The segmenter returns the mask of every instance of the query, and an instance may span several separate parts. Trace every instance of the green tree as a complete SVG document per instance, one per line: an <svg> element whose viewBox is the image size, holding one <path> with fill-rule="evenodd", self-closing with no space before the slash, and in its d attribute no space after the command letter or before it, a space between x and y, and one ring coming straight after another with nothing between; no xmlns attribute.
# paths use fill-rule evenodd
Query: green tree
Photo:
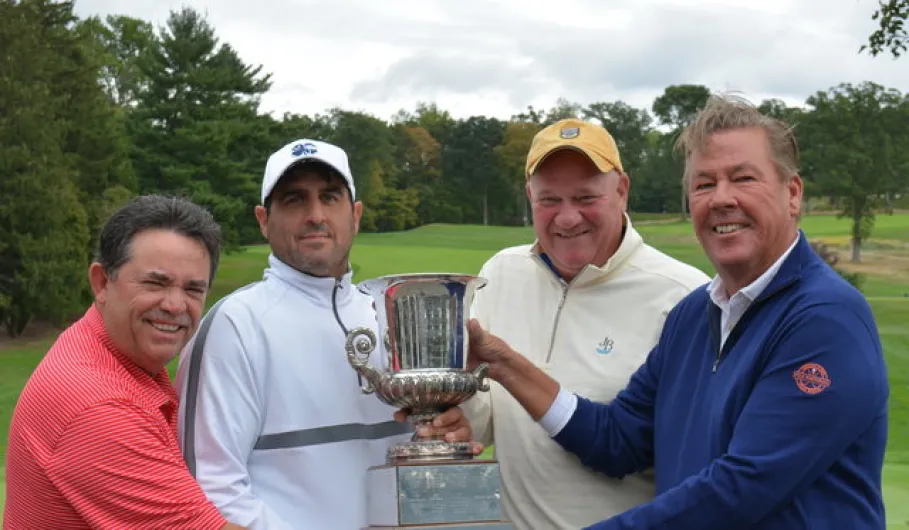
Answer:
<svg viewBox="0 0 909 530"><path fill-rule="evenodd" d="M248 146L253 139L264 140L268 125L258 115L259 97L270 88L270 75L262 75L260 66L245 65L231 45L220 43L211 25L195 10L185 8L171 13L148 54L148 60L139 61L148 84L139 92L136 108L130 113L130 135L133 141L132 157L142 191L164 192L186 196L210 209L224 231L225 244L232 249L259 232L250 210L259 201L258 190L265 152L255 162L250 160L251 152L260 152L266 142L253 142L255 149Z"/></svg>
<svg viewBox="0 0 909 530"><path fill-rule="evenodd" d="M631 188L629 209L639 212L668 213L680 211L678 197L681 189L681 165L674 151L675 136L655 130L651 130L646 137L647 144L640 169L634 174L630 176L632 184Z"/></svg>
<svg viewBox="0 0 909 530"><path fill-rule="evenodd" d="M525 121L511 121L506 124L503 140L501 144L494 148L504 178L512 187L515 200L521 213L521 224L527 227L531 221L528 201L525 188L526 178L526 164L527 154L533 139L541 127L536 123Z"/></svg>
<svg viewBox="0 0 909 530"><path fill-rule="evenodd" d="M438 160L433 161L434 170L431 182L419 192L418 222L424 224L445 222L447 223L460 222L463 217L463 200L460 196L461 190L451 183L451 175L444 169L448 159L446 153L455 139L456 121L447 110L441 109L434 103L418 102L413 113L402 113L396 118L397 124L423 129L438 145ZM407 181L406 179L401 182L402 187ZM407 141L402 144L406 150Z"/></svg>
<svg viewBox="0 0 909 530"><path fill-rule="evenodd" d="M841 84L829 90L818 92L807 100L810 111L804 115L799 125L801 134L803 173L819 193L842 198L842 208L840 215L852 219L852 262L860 263L862 242L870 235L875 219L874 210L881 197L899 187L909 166L909 136L904 125L909 122L909 102L899 91L870 82L857 85Z"/></svg>
<svg viewBox="0 0 909 530"><path fill-rule="evenodd" d="M442 162L445 182L461 209L462 216L457 222L489 224L491 211L503 217L514 215L514 201L507 195L514 188L503 175L494 148L502 143L506 123L497 119L480 116L473 116L457 122L448 141L444 145Z"/></svg>
<svg viewBox="0 0 909 530"><path fill-rule="evenodd" d="M395 160L398 167L397 176L397 187L413 194L412 202L415 198L414 210L416 214L405 227L409 228L430 221L434 215L434 210L445 207L438 199L437 191L441 185L441 145L426 129L415 124L397 123L392 128L396 153Z"/></svg>
<svg viewBox="0 0 909 530"><path fill-rule="evenodd" d="M675 130L680 130L690 124L704 106L710 95L710 90L704 85L672 85L665 88L664 93L656 98L652 106L652 111L662 125L668 126Z"/></svg>
<svg viewBox="0 0 909 530"><path fill-rule="evenodd" d="M570 101L564 98L558 98L555 105L547 112L542 124L544 126L549 125L563 119L580 119L583 115L584 108L578 103Z"/></svg>
<svg viewBox="0 0 909 530"><path fill-rule="evenodd" d="M77 190L79 200L87 214L91 247L95 248L100 229L110 213L137 191L138 186L129 157L130 143L126 131L126 112L108 90L111 86L104 84L113 63L109 54L100 51L96 25L76 23L72 32L77 52L67 55L68 70L65 78L58 81L57 89L68 93L73 103L60 109L61 117L66 124L63 149L68 154L72 169L71 179ZM126 84L119 89L121 97L126 97ZM104 89L99 89L99 77Z"/></svg>
<svg viewBox="0 0 909 530"><path fill-rule="evenodd" d="M899 57L907 50L907 43L909 43L909 36L905 23L909 13L909 0L879 0L877 9L872 15L872 19L878 23L876 30L869 35L868 42L860 47L859 53L867 50L873 56L889 51L895 59Z"/></svg>
<svg viewBox="0 0 909 530"><path fill-rule="evenodd" d="M769 99L761 102L758 106L758 110L763 114L779 120L790 126L794 126L799 120L803 112L801 108L788 106L784 101L777 99Z"/></svg>
<svg viewBox="0 0 909 530"><path fill-rule="evenodd" d="M415 225L417 218L416 210L418 199L416 190L405 192L398 188L398 164L395 158L396 151L392 132L387 123L366 113L347 111L336 108L330 111L328 118L331 130L326 139L347 151L351 169L357 188L357 196L365 205L360 227L364 231L383 231L401 229Z"/></svg>
<svg viewBox="0 0 909 530"><path fill-rule="evenodd" d="M110 99L117 105L123 107L133 107L137 101L139 93L147 87L148 79L142 70L143 62L147 61L156 41L156 37L153 26L148 22L135 18L119 15L109 15L103 20L99 17L90 17L80 22L81 29L93 36L93 51L101 66L100 81Z"/></svg>
<svg viewBox="0 0 909 530"><path fill-rule="evenodd" d="M667 86L662 95L656 98L652 106L652 112L658 119L660 124L671 129L669 133L670 137L663 141L661 147L661 152L665 154L665 146L669 143L673 143L683 129L693 121L697 114L704 106L710 95L709 89L701 85L684 84ZM683 219L687 218L687 191L681 187L681 179L684 168L684 161L673 157L675 161L672 168L665 168L667 171L663 178L671 178L671 186L677 190L677 195L680 199L680 209Z"/></svg>
<svg viewBox="0 0 909 530"><path fill-rule="evenodd" d="M86 153L71 152L70 136L80 130L70 121L79 114L71 108L91 104L95 96L79 82L89 67L84 60L84 44L72 27L74 20L71 3L42 0L1 1L0 6L0 48L5 52L0 68L0 323L10 335L19 335L35 317L60 325L84 304L82 287L89 258L89 235L87 215L79 200L79 190L75 184Z"/></svg>

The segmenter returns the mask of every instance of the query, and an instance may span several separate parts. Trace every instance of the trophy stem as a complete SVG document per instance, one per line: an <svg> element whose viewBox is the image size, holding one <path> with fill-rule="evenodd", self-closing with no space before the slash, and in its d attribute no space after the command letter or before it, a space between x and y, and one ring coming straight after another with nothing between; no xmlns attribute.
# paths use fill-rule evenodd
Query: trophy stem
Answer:
<svg viewBox="0 0 909 530"><path fill-rule="evenodd" d="M408 421L414 425L415 431L410 441L399 443L389 448L386 455L388 464L399 464L411 462L416 462L446 460L472 460L474 456L471 451L471 444L467 442L447 442L439 435L420 436L416 430L422 425L430 426L435 417L439 415L440 411L415 411L408 416Z"/></svg>

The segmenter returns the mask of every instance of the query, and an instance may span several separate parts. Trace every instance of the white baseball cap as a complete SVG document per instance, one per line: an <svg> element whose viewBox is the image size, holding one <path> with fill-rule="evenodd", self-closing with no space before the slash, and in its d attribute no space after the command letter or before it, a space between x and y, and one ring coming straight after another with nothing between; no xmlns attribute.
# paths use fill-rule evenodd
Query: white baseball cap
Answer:
<svg viewBox="0 0 909 530"><path fill-rule="evenodd" d="M346 152L337 146L321 141L309 139L298 139L287 144L271 155L267 161L262 183L261 196L262 205L276 184L289 168L302 161L313 160L324 163L335 169L345 180L348 186L351 198L355 200L355 187Z"/></svg>

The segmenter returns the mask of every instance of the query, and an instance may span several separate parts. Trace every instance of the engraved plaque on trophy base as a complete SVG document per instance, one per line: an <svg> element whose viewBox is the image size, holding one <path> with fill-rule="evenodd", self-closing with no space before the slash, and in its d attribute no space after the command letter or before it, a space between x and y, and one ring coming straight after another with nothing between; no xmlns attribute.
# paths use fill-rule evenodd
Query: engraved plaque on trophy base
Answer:
<svg viewBox="0 0 909 530"><path fill-rule="evenodd" d="M502 518L500 504L500 483L498 463L494 460L469 460L430 461L390 464L370 468L367 473L368 489L368 529L447 530L513 530L513 526Z"/></svg>

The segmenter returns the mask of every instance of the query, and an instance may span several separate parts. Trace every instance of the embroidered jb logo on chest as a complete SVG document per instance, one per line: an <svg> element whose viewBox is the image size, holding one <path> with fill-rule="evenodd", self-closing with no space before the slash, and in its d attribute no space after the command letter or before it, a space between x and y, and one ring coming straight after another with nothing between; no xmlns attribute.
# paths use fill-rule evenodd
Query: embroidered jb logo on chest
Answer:
<svg viewBox="0 0 909 530"><path fill-rule="evenodd" d="M597 345L596 352L603 355L611 353L614 345L614 340L607 336Z"/></svg>

